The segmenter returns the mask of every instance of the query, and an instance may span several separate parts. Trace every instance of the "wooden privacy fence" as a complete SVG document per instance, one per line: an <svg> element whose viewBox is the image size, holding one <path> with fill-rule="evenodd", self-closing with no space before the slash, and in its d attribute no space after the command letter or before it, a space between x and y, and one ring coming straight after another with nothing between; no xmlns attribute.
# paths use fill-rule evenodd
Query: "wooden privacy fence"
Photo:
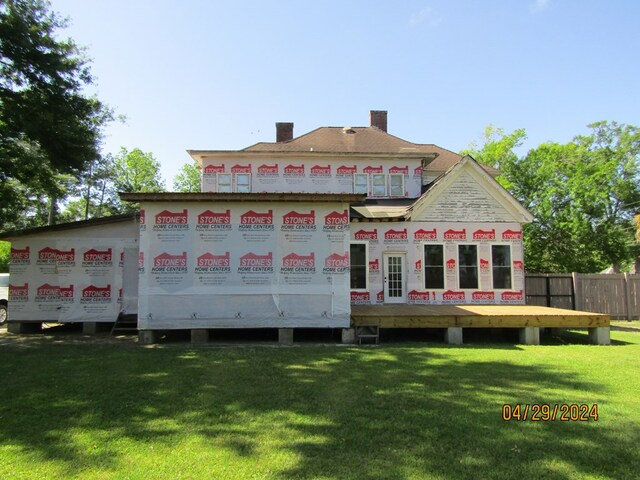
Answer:
<svg viewBox="0 0 640 480"><path fill-rule="evenodd" d="M640 318L640 275L634 274L574 274L526 274L525 285L526 304L537 305L609 314L611 318L624 319Z"/></svg>

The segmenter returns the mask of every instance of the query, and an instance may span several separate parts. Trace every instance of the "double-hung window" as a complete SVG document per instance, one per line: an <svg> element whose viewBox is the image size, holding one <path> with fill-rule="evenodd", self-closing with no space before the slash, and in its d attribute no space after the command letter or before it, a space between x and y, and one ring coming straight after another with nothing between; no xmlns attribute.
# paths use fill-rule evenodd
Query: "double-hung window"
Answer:
<svg viewBox="0 0 640 480"><path fill-rule="evenodd" d="M350 244L350 288L353 290L368 290L368 244L365 242L354 242Z"/></svg>
<svg viewBox="0 0 640 480"><path fill-rule="evenodd" d="M404 197L404 175L400 174L389 174L389 196L396 197Z"/></svg>
<svg viewBox="0 0 640 480"><path fill-rule="evenodd" d="M460 289L478 289L478 264L477 245L463 244L458 245L459 285Z"/></svg>
<svg viewBox="0 0 640 480"><path fill-rule="evenodd" d="M492 257L492 266L493 288L496 289L512 289L511 250L509 245L491 245Z"/></svg>
<svg viewBox="0 0 640 480"><path fill-rule="evenodd" d="M423 261L424 269L424 289L444 289L444 249L442 244L430 244L428 245L424 245L424 257Z"/></svg>
<svg viewBox="0 0 640 480"><path fill-rule="evenodd" d="M371 178L372 180L372 196L386 196L387 194L386 175L382 174L372 174Z"/></svg>
<svg viewBox="0 0 640 480"><path fill-rule="evenodd" d="M369 178L368 174L359 174L355 173L354 176L354 193L358 194L362 194L369 195Z"/></svg>
<svg viewBox="0 0 640 480"><path fill-rule="evenodd" d="M251 191L251 175L248 173L239 173L235 174L229 173L218 173L216 176L217 193L233 193L231 192L248 193Z"/></svg>

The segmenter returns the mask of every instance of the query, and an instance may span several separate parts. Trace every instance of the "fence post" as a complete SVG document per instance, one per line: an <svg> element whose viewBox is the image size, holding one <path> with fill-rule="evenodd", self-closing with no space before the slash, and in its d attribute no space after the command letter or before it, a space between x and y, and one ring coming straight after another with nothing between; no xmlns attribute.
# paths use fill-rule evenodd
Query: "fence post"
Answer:
<svg viewBox="0 0 640 480"><path fill-rule="evenodd" d="M572 282L573 298L574 310L582 311L583 307L582 303L583 301L581 293L578 287L578 275L575 271L572 274Z"/></svg>
<svg viewBox="0 0 640 480"><path fill-rule="evenodd" d="M547 307L551 307L551 294L550 281L550 277L547 273L547 275L545 275L546 283L546 301Z"/></svg>
<svg viewBox="0 0 640 480"><path fill-rule="evenodd" d="M625 299L626 317L628 321L631 321L632 316L631 305L631 295L630 274L627 272L624 273L625 291Z"/></svg>

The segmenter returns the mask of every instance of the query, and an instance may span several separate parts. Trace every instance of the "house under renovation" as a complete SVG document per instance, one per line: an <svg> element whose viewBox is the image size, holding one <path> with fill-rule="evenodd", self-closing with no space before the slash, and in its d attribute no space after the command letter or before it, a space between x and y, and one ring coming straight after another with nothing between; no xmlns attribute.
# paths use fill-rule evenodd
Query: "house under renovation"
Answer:
<svg viewBox="0 0 640 480"><path fill-rule="evenodd" d="M292 123L276 123L276 141L259 143L238 151L190 150L189 154L202 169L201 193L121 193L122 200L139 203L139 215L111 217L5 234L3 238L11 241L10 329L17 332L42 322L113 322L121 314L136 314L142 341L151 342L163 330L190 329L197 336L218 328L278 328L286 338L296 328L343 328L348 342L354 329L354 311L360 309L416 306L524 305L523 225L533 218L494 178L499 171L432 144L414 144L387 133L387 111L371 111L369 127L323 127L294 138ZM452 342L461 341L461 324L444 324ZM590 327L608 327L608 319L591 320Z"/></svg>

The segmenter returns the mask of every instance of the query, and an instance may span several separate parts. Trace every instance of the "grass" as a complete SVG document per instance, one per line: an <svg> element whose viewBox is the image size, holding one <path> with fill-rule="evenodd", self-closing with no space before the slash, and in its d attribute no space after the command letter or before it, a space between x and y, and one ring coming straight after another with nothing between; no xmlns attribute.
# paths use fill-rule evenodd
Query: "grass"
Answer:
<svg viewBox="0 0 640 480"><path fill-rule="evenodd" d="M194 348L188 345L148 348L105 345L0 345L0 478L153 479L157 478L292 479L514 479L612 479L637 478L640 471L640 331L611 332L615 345L608 347L586 345L585 334L572 333L576 345L524 346L478 343L457 347L438 344L394 344L371 348L338 346ZM504 422L501 417L502 404L560 403L599 404L598 422Z"/></svg>

